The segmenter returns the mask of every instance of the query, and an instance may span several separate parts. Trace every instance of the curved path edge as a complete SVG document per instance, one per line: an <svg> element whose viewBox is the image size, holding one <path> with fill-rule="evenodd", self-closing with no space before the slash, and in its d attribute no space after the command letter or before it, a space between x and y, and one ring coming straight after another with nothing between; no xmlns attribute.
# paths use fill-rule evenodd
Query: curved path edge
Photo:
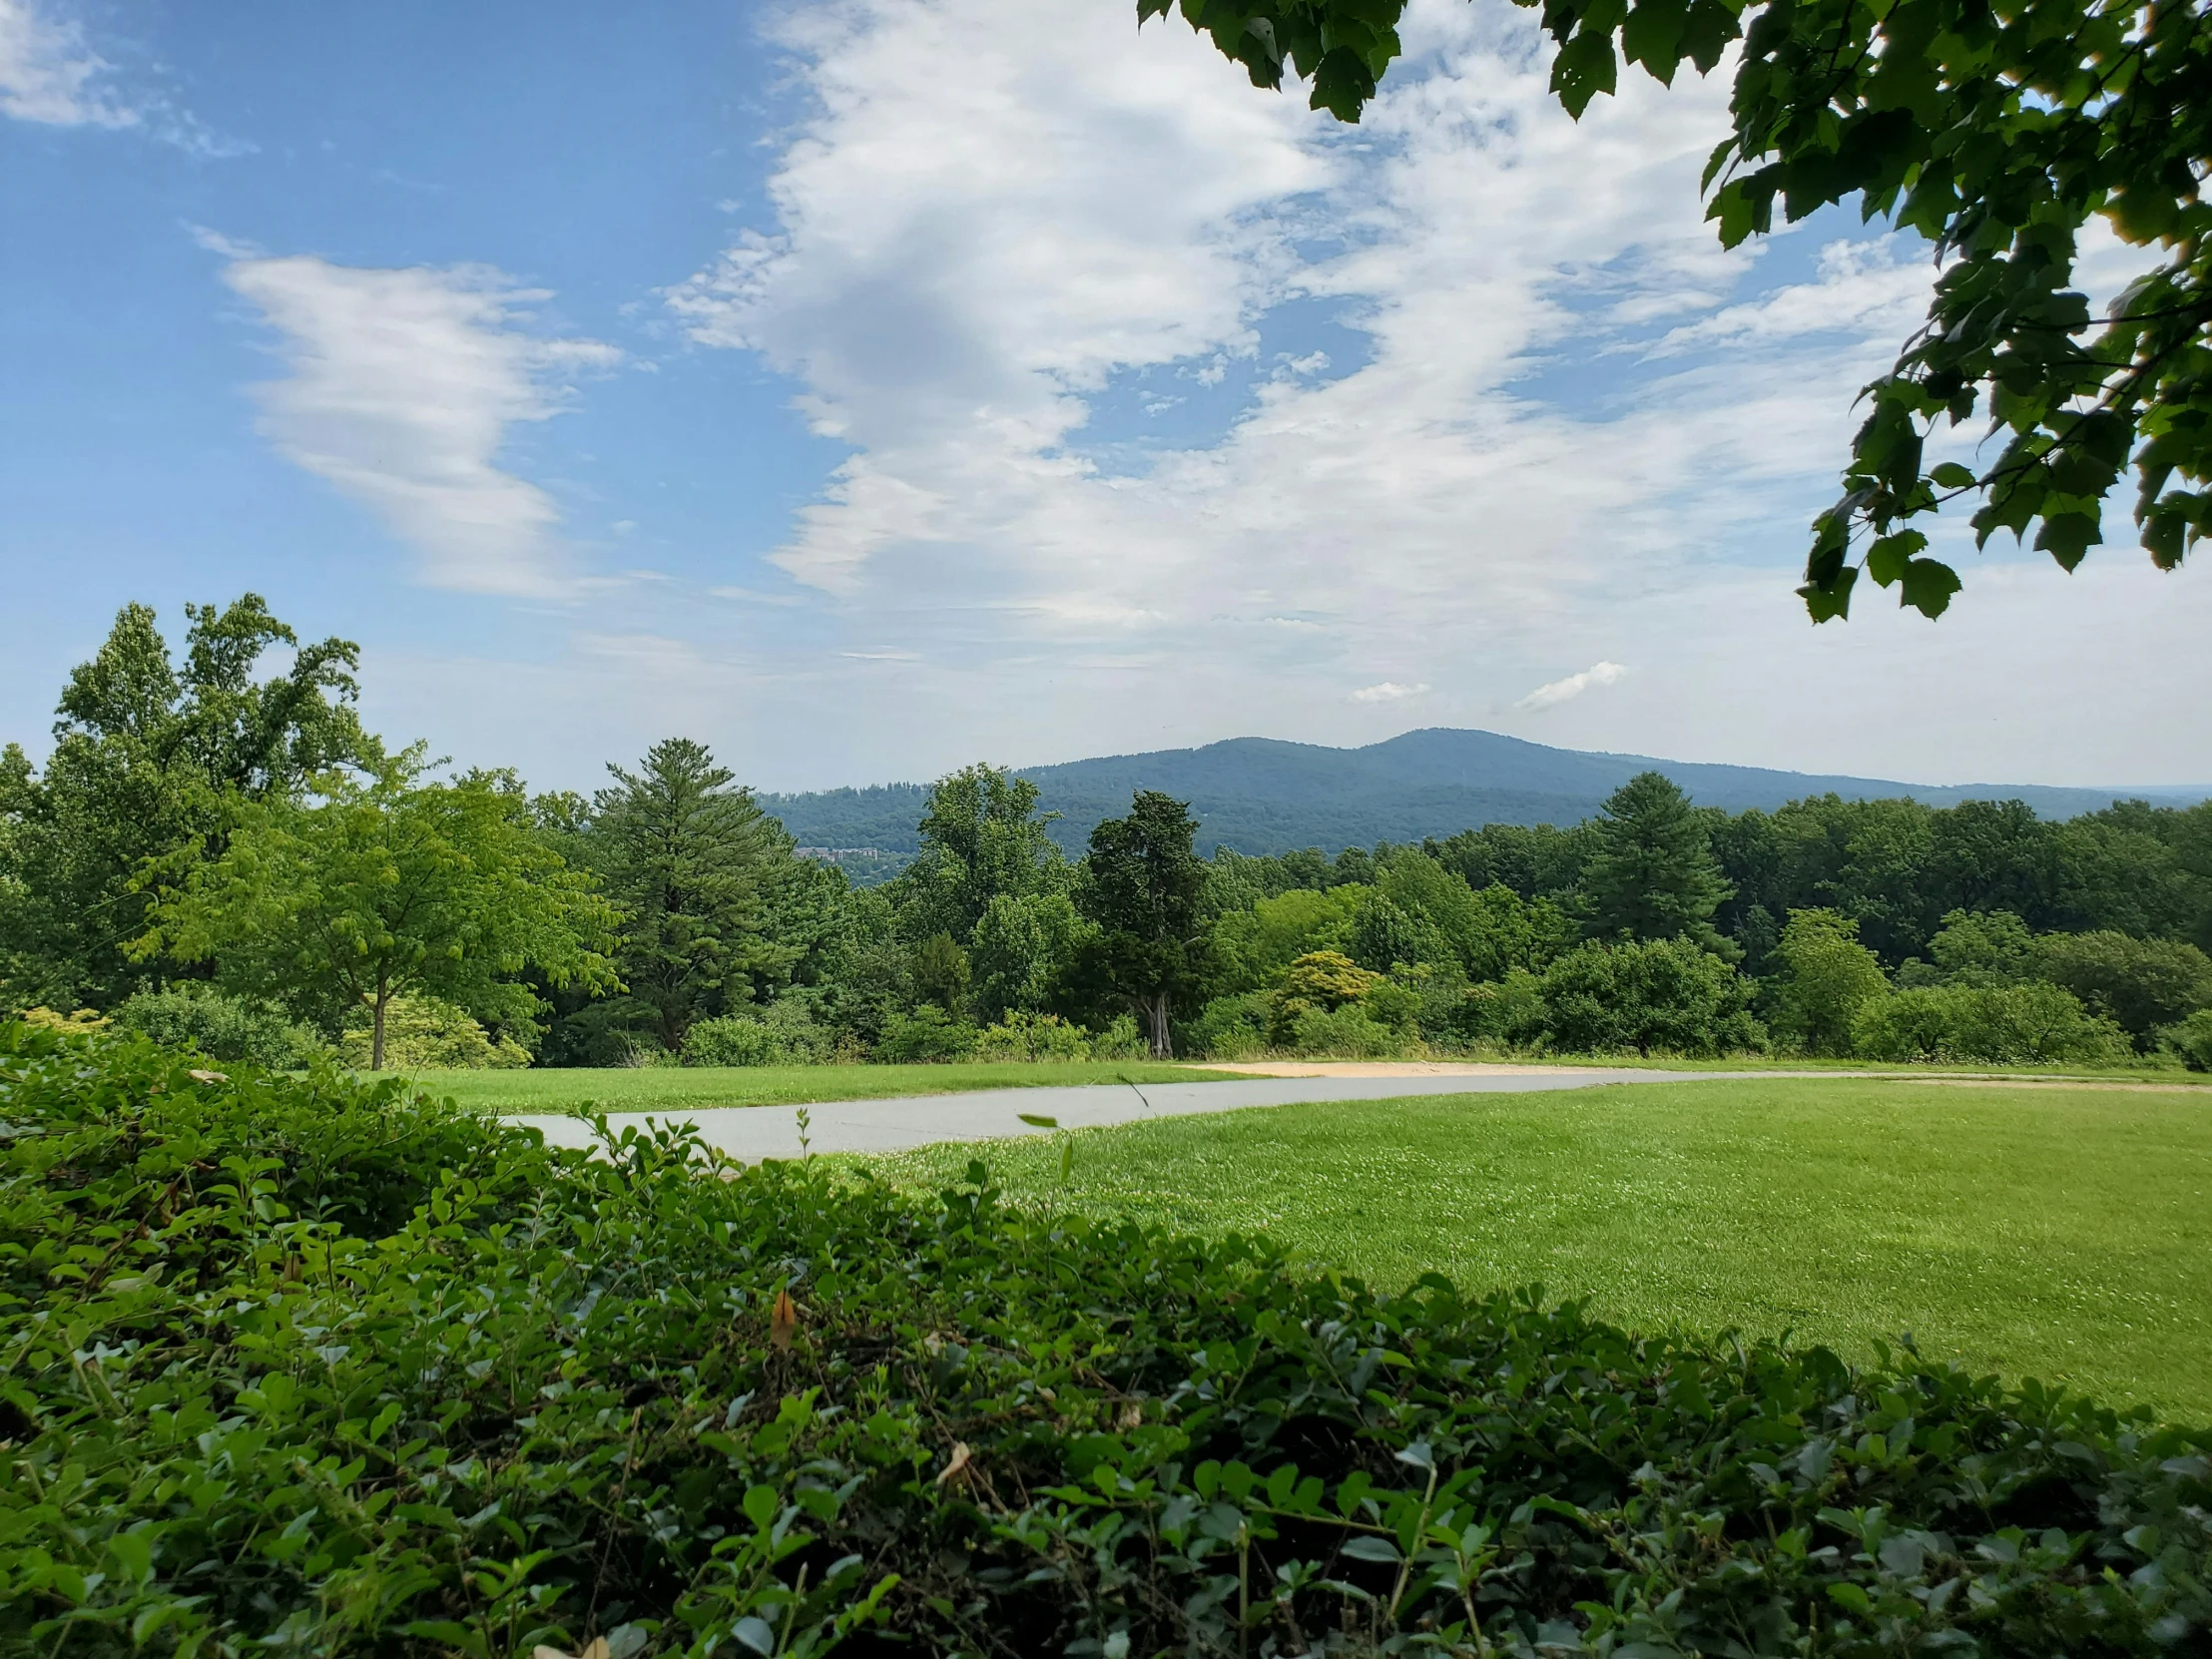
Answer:
<svg viewBox="0 0 2212 1659"><path fill-rule="evenodd" d="M650 1123L695 1125L706 1143L744 1161L799 1157L805 1149L818 1153L893 1152L941 1142L980 1141L1244 1109L1321 1102L1395 1099L1411 1096L1543 1091L1623 1084L1700 1080L1723 1074L1620 1068L1500 1068L1497 1072L1436 1075L1260 1077L1212 1082L1046 1086L781 1106L712 1107L689 1110L609 1114L612 1130ZM539 1129L552 1144L585 1148L597 1144L590 1123L566 1114L505 1114L506 1121ZM808 1113L808 1144L802 1148L799 1114Z"/></svg>

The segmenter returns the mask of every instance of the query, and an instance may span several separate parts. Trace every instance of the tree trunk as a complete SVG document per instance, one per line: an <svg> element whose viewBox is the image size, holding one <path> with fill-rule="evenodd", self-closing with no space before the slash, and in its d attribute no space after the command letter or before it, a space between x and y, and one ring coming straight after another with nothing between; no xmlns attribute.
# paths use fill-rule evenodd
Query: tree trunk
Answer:
<svg viewBox="0 0 2212 1659"><path fill-rule="evenodd" d="M1164 1060L1173 1058L1172 1037L1169 1020L1170 1012L1170 1000L1164 993L1147 999L1146 1012L1152 1054L1155 1059Z"/></svg>
<svg viewBox="0 0 2212 1659"><path fill-rule="evenodd" d="M373 1004L370 1071L382 1070L385 1045L386 1013L388 1002L388 994L379 989Z"/></svg>

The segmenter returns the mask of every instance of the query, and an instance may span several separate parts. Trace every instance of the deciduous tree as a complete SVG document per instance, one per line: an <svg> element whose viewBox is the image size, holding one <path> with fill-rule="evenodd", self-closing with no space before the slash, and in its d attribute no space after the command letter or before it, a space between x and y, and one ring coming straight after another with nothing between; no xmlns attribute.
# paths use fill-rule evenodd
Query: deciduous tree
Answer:
<svg viewBox="0 0 2212 1659"><path fill-rule="evenodd" d="M226 988L275 999L329 1029L358 1007L370 1013L370 1068L383 1064L386 1014L395 995L428 994L509 1031L530 1029L539 1005L519 975L533 969L551 983L613 988L619 983L605 954L615 916L584 873L569 868L531 832L527 801L481 777L445 785L419 783L419 750L380 764L365 781L326 779L321 800L303 806L283 797L238 805L223 853L193 865L181 885L161 889L135 953L215 963Z"/></svg>

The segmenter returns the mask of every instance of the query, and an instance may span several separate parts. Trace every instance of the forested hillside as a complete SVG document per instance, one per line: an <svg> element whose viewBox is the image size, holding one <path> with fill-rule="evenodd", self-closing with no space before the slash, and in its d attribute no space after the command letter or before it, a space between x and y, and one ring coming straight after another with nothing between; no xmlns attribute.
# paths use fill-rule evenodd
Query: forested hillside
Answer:
<svg viewBox="0 0 2212 1659"><path fill-rule="evenodd" d="M1638 773L1655 770L1679 785L1697 805L1735 812L1776 809L1791 801L1832 793L1850 801L1910 796L1933 807L1972 800L2020 800L2045 818L2069 818L2146 791L1991 785L1925 785L1561 750L1481 731L1429 729L1351 751L1249 737L1196 748L1016 769L1038 787L1041 810L1062 815L1048 831L1065 852L1079 853L1093 826L1121 811L1136 789L1155 789L1189 802L1200 825L1198 847L1267 855L1315 845L1328 850L1443 835L1480 824L1572 824L1595 813L1606 797ZM928 793L923 785L894 785L759 798L804 846L911 852L918 848L917 823ZM2146 793L2177 806L2212 795L2212 789L2173 788Z"/></svg>

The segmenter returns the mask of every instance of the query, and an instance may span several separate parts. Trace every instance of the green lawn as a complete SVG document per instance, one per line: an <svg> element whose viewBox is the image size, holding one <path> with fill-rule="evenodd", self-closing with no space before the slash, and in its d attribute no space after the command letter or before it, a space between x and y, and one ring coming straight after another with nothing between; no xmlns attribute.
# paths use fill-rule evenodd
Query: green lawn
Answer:
<svg viewBox="0 0 2212 1659"><path fill-rule="evenodd" d="M504 1111L560 1112L591 1103L611 1112L654 1112L722 1106L778 1105L1041 1085L1209 1080L1230 1076L1188 1065L1139 1062L876 1064L718 1068L696 1067L425 1071L408 1074L426 1088L469 1105Z"/></svg>
<svg viewBox="0 0 2212 1659"><path fill-rule="evenodd" d="M1588 1296L1601 1314L1631 1327L1798 1334L1859 1356L1909 1330L1925 1355L2079 1387L2115 1403L2146 1399L2171 1416L2212 1421L2212 1099L2191 1091L1936 1086L1903 1081L1720 1078L1694 1083L1287 1107L1081 1133L1068 1192L1057 1196L1059 1147L1048 1137L979 1149L1010 1193L1101 1210L1136 1210L1190 1231L1264 1230L1302 1252L1391 1288L1438 1269L1466 1288L1541 1282L1553 1297ZM952 1146L868 1161L887 1178L929 1188L955 1178L978 1149Z"/></svg>

